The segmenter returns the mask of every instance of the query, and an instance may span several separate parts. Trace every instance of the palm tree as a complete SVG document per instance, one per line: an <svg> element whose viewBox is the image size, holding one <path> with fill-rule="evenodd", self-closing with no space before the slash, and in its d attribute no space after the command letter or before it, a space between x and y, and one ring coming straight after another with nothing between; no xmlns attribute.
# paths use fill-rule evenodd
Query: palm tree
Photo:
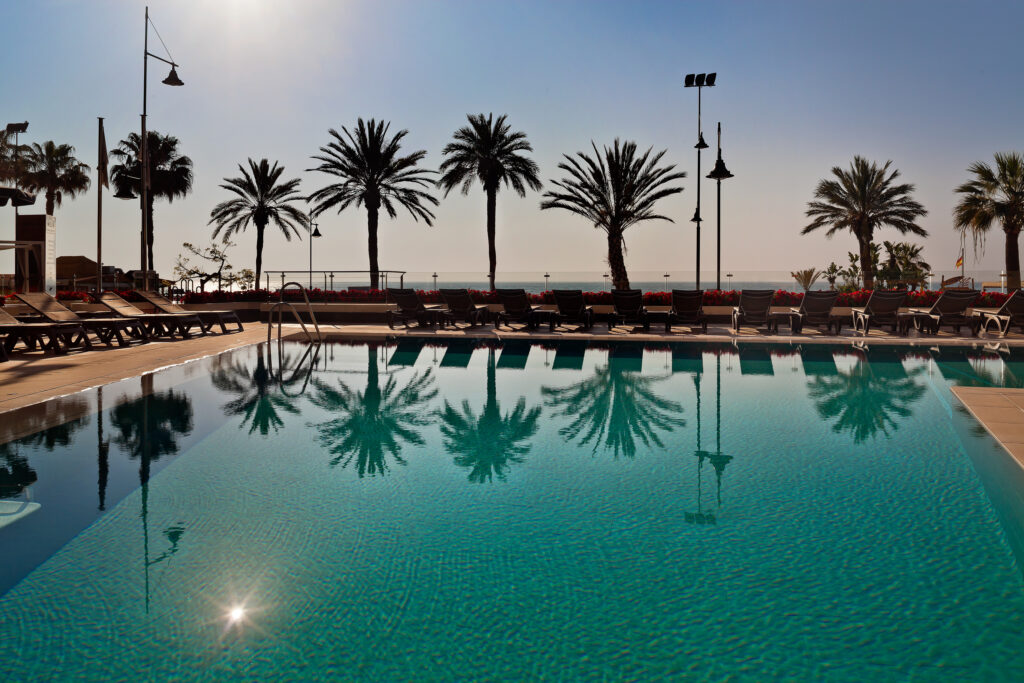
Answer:
<svg viewBox="0 0 1024 683"><path fill-rule="evenodd" d="M27 146L20 144L16 146L14 143L14 133L8 132L6 128L0 128L0 182L13 181L19 176L20 161L26 150Z"/></svg>
<svg viewBox="0 0 1024 683"><path fill-rule="evenodd" d="M570 441L580 436L581 446L593 442L594 451L602 444L618 458L620 453L630 458L635 457L637 437L646 446L664 447L660 432L671 432L675 427L685 425L685 420L681 417L682 407L679 403L659 396L655 391L655 385L671 376L653 377L625 370L611 359L607 365L597 368L591 377L566 387L542 387L541 391L547 406L556 409L555 416L571 418L571 422L558 431L561 436Z"/></svg>
<svg viewBox="0 0 1024 683"><path fill-rule="evenodd" d="M525 197L527 187L537 192L542 186L538 177L539 169L536 163L521 153L534 151L522 131L511 132L506 120L507 115L502 115L495 121L492 113L486 117L482 114L466 116L470 125L462 127L453 134L455 141L447 144L443 151L444 159L439 169L442 175L438 182L446 197L455 187L460 186L462 194L467 195L474 181L478 179L486 194L486 207L490 289L495 290L496 260L495 234L496 222L496 198L502 184L515 190L520 197Z"/></svg>
<svg viewBox="0 0 1024 683"><path fill-rule="evenodd" d="M34 143L26 147L22 164L26 167L20 174L19 181L22 187L33 191L45 193L46 215L54 215L55 206L60 206L64 197L72 198L88 190L91 183L88 173L91 167L75 159L73 146L65 144L57 145L51 140L42 144Z"/></svg>
<svg viewBox="0 0 1024 683"><path fill-rule="evenodd" d="M177 198L186 196L192 189L193 177L192 162L190 158L179 153L179 141L176 137L162 134L156 131L147 131L147 145L150 188L147 195L147 246L149 267L153 269L154 219L154 203L157 198L163 198L170 202ZM110 154L121 162L111 167L111 179L117 192L133 192L141 195L140 135L131 132Z"/></svg>
<svg viewBox="0 0 1024 683"><path fill-rule="evenodd" d="M914 190L914 185L908 183L898 184L893 183L900 174L896 168L889 172L892 161L888 161L881 168L856 155L848 171L836 166L831 170L836 179L820 181L815 191L815 201L809 202L806 214L813 221L803 228L801 234L807 234L821 227L828 227L827 238L840 231L849 230L859 242L861 267L866 290L874 287L871 246L875 229L887 226L895 228L902 234L910 233L927 237L927 231L915 222L928 213L922 205L909 196Z"/></svg>
<svg viewBox="0 0 1024 683"><path fill-rule="evenodd" d="M401 387L393 374L381 387L376 356L377 347L371 344L368 348L368 362L366 388L363 392L353 391L341 380L336 387L320 380L312 381L316 392L310 400L314 405L341 416L317 425L321 442L334 457L330 464L345 467L354 460L358 476L383 474L388 470L387 455L392 456L400 465L405 463L400 454L404 442L422 446L425 442L418 429L429 424L430 416L422 407L437 395L432 370L415 374Z"/></svg>
<svg viewBox="0 0 1024 683"><path fill-rule="evenodd" d="M898 428L901 422L912 416L911 406L925 393L925 386L914 379L924 371L923 365L906 372L901 367L895 372L886 370L891 363L871 362L867 359L859 359L853 367L832 376L815 376L808 384L809 395L817 404L817 410L823 421L835 420L831 430L837 434L847 430L858 444L880 433L887 436Z"/></svg>
<svg viewBox="0 0 1024 683"><path fill-rule="evenodd" d="M428 177L433 171L415 167L427 155L423 149L406 156L399 156L400 142L409 131L403 129L389 139L388 134L390 123L380 122L370 119L368 123L359 117L354 134L342 126L343 136L334 129L328 130L334 140L320 150L322 155L312 157L323 163L313 169L339 178L340 182L329 184L309 196L309 202L317 202L313 209L314 215L335 207L339 213L351 205L365 206L367 214L369 263L372 289L379 287L378 241L377 234L380 207L393 219L397 216L397 207L404 207L418 223L421 217L429 227L435 216L424 204L438 205L438 199L418 188L431 187L433 183Z"/></svg>
<svg viewBox="0 0 1024 683"><path fill-rule="evenodd" d="M486 402L478 416L471 407L469 401L462 401L461 410L454 409L447 400L439 415L442 421L441 428L448 450L455 455L455 464L469 469L468 480L477 483L490 482L496 474L500 480L504 480L509 463L520 463L531 448L527 440L537 432L541 410L539 406L527 410L524 397L519 398L512 411L503 415L497 398L495 372L495 353L492 347L488 353Z"/></svg>
<svg viewBox="0 0 1024 683"><path fill-rule="evenodd" d="M278 184L284 168L275 162L272 168L265 157L257 164L249 158L249 171L238 165L243 177L237 178L225 178L221 187L238 196L219 204L212 210L209 224L217 224L213 234L214 239L224 230L223 240L228 241L235 233L243 231L252 223L256 228L256 249L255 282L260 282L265 228L272 223L281 230L287 241L293 234L300 236L298 226L305 223L305 215L291 203L305 200L298 193L299 179L295 178Z"/></svg>
<svg viewBox="0 0 1024 683"><path fill-rule="evenodd" d="M544 192L541 209L560 208L584 217L596 227L606 232L608 247L608 260L614 287L618 289L629 289L629 282L624 259L624 234L626 229L643 221L656 220L674 221L666 216L654 213L654 205L662 198L682 192L682 186L669 186L670 182L687 177L685 172L674 172L675 165L657 167L658 163L667 151L663 150L651 157L652 147L638 157L635 142L622 143L616 138L612 148L605 146L603 156L592 141L593 158L579 151L574 158L563 154L564 161L557 166L570 175L560 181L551 181L559 190Z"/></svg>
<svg viewBox="0 0 1024 683"><path fill-rule="evenodd" d="M1010 292L1021 288L1021 276L1018 237L1024 225L1024 159L1020 153L995 153L995 168L983 162L973 163L968 170L976 177L956 188L956 192L964 195L954 209L954 227L962 232L970 231L976 248L983 243L984 236L995 221L1001 223L1005 236L1005 268L1007 275L1007 284Z"/></svg>

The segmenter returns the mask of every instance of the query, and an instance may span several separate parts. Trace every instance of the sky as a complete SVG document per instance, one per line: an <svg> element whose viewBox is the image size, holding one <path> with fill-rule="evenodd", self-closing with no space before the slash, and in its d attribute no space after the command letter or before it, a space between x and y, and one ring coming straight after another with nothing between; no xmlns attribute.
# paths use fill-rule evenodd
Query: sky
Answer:
<svg viewBox="0 0 1024 683"><path fill-rule="evenodd" d="M644 223L628 230L626 263L631 273L693 272L695 251L697 92L682 86L685 73L716 71L717 86L703 91L703 131L711 146L702 159L702 270L712 269L715 252L715 183L704 178L713 165L715 124L722 122L724 160L735 177L722 184L722 270L785 271L844 263L857 244L851 236L800 235L817 182L858 154L880 163L891 159L927 210L924 256L936 271L951 273L960 247L951 219L955 187L968 178L966 167L999 151L1024 150L1024 98L1018 57L1024 2L867 1L620 2L432 0L150 0L150 16L179 67L184 88L162 86L167 67L150 59L148 128L175 135L194 164L194 190L185 198L156 204L156 266L167 277L184 242L210 243L209 210L229 196L218 184L248 158L278 160L307 194L328 183L311 157L330 140L328 128L352 127L359 117L389 120L392 132L406 128L405 151L426 150L425 167L437 169L444 146L470 113L507 114L512 128L526 132L547 188L562 156L622 139L667 152L664 161L687 173L682 192L658 205L674 222ZM23 141L71 143L82 161L96 165L98 116L104 116L109 147L140 126L144 3L125 0L0 0L5 25L0 120L31 122ZM541 194L504 191L498 197L498 274L605 271L606 240L582 218L558 210L540 211ZM486 273L485 197L477 185L466 197L454 192L442 200L431 228L405 214L380 223L380 266L401 271ZM316 269L367 269L365 210L320 215L313 259ZM139 203L116 200L104 195L104 262L127 268L138 267ZM57 208L58 255L95 255L96 185L89 192ZM264 269L306 269L309 244L276 233L268 233ZM1000 270L1003 251L1001 232L976 259L968 247L968 268ZM235 268L254 266L255 234L251 227L230 251ZM13 239L14 211L0 208L0 239ZM10 255L0 255L0 273L14 270ZM163 55L159 39L150 31L150 51ZM877 240L901 238L891 229L878 232Z"/></svg>

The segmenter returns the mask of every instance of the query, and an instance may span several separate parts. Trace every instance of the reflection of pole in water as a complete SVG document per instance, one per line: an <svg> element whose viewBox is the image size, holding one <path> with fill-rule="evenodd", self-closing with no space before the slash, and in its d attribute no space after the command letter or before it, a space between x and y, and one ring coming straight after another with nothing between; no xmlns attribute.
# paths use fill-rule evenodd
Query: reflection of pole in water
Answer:
<svg viewBox="0 0 1024 683"><path fill-rule="evenodd" d="M98 488L98 508L101 512L105 510L105 499L109 468L109 441L104 441L103 432L103 387L97 387L97 450Z"/></svg>

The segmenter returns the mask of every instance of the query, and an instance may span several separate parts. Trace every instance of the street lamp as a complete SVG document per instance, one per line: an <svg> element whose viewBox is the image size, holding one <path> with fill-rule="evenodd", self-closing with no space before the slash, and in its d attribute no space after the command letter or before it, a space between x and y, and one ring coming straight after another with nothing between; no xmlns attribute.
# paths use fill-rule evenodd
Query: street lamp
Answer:
<svg viewBox="0 0 1024 683"><path fill-rule="evenodd" d="M171 59L167 59L148 52L148 29L151 23L148 14L148 5L145 10L144 42L143 109L141 117L141 135L139 152L141 171L141 189L142 229L141 262L143 273L144 288L149 290L149 270L153 264L148 263L147 254L148 234L149 230L148 221L147 202L150 182L147 128L148 57L151 57L170 65L171 69L168 75L161 83L171 86L180 86L184 85L176 73L176 65L167 48L157 30L158 38Z"/></svg>
<svg viewBox="0 0 1024 683"><path fill-rule="evenodd" d="M716 234L716 289L720 290L721 266L721 180L732 178L733 174L727 169L722 159L721 140L721 125L719 121L717 128L718 136L718 151L717 160L714 169L706 176L710 179L716 180L717 187Z"/></svg>
<svg viewBox="0 0 1024 683"><path fill-rule="evenodd" d="M434 291L437 291L437 283L438 275L435 271L432 275L433 281L433 287Z"/></svg>
<svg viewBox="0 0 1024 683"><path fill-rule="evenodd" d="M665 285L666 291L668 291L670 274L666 272L663 276L665 279Z"/></svg>
<svg viewBox="0 0 1024 683"><path fill-rule="evenodd" d="M609 277L610 277L608 273L604 273L603 275L604 281L604 285L607 290L608 287L608 281Z"/></svg>
<svg viewBox="0 0 1024 683"><path fill-rule="evenodd" d="M545 291L549 291L550 290L549 286L549 282L550 274L546 271L544 275L545 281Z"/></svg>
<svg viewBox="0 0 1024 683"><path fill-rule="evenodd" d="M313 283L312 278L312 242L314 238L319 238L322 236L318 229L318 224L313 222L314 215L311 209L309 215L309 228L308 228L310 236L309 243L309 264L308 268L309 286L311 289Z"/></svg>
<svg viewBox="0 0 1024 683"><path fill-rule="evenodd" d="M702 137L701 114L701 95L703 87L713 87L716 81L717 73L702 73L685 75L684 88L697 87L698 91L698 141L695 147L697 151L697 167L696 184L697 206L691 222L696 223L696 289L700 289L700 232L702 219L700 213L700 171L701 151L709 147Z"/></svg>

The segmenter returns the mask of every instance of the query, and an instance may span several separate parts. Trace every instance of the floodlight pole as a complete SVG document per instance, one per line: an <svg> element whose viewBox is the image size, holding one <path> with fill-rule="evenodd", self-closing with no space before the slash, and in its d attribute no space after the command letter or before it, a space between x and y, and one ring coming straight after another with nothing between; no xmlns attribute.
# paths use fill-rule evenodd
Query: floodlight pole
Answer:
<svg viewBox="0 0 1024 683"><path fill-rule="evenodd" d="M702 145L700 144L703 140L702 135L702 126L701 122L702 118L702 86L698 86L698 130L699 140L697 147L696 197L697 201L696 212L694 218L696 225L696 258L695 289L700 290L701 245L701 224L702 218L700 213L701 201L701 177L700 173Z"/></svg>

